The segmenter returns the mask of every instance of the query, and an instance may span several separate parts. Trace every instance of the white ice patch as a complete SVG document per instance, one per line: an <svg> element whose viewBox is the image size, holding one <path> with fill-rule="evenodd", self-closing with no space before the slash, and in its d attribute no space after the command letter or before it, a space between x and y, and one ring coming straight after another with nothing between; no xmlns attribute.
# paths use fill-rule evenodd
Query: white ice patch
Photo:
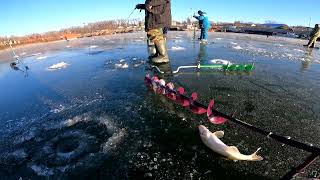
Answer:
<svg viewBox="0 0 320 180"><path fill-rule="evenodd" d="M52 170L47 167L43 165L38 166L36 165L32 165L31 168L38 176L49 176L54 175L54 174L53 170Z"/></svg>
<svg viewBox="0 0 320 180"><path fill-rule="evenodd" d="M119 132L114 133L113 136L108 139L108 141L103 144L102 143L102 148L104 153L108 153L113 150L116 150L118 145L121 143L124 138L125 134L126 136L126 131L125 129L121 129L120 131L119 129Z"/></svg>
<svg viewBox="0 0 320 180"><path fill-rule="evenodd" d="M275 46L283 47L285 45L279 44L275 44Z"/></svg>
<svg viewBox="0 0 320 180"><path fill-rule="evenodd" d="M92 45L88 48L93 49L99 47L96 45Z"/></svg>
<svg viewBox="0 0 320 180"><path fill-rule="evenodd" d="M288 57L290 60L293 56L293 55L289 53L284 53L283 57Z"/></svg>
<svg viewBox="0 0 320 180"><path fill-rule="evenodd" d="M238 50L242 50L243 48L242 47L238 45L239 46L234 46L231 48Z"/></svg>
<svg viewBox="0 0 320 180"><path fill-rule="evenodd" d="M229 44L236 45L239 43L232 42Z"/></svg>
<svg viewBox="0 0 320 180"><path fill-rule="evenodd" d="M227 65L228 64L232 64L230 61L221 59L214 59L210 61L211 63L216 64L222 64Z"/></svg>
<svg viewBox="0 0 320 180"><path fill-rule="evenodd" d="M174 40L175 43L179 43L183 42L183 41L179 39L180 40Z"/></svg>
<svg viewBox="0 0 320 180"><path fill-rule="evenodd" d="M32 56L37 56L43 54L41 52L39 53L32 54Z"/></svg>
<svg viewBox="0 0 320 180"><path fill-rule="evenodd" d="M222 40L222 38L214 38L217 40Z"/></svg>
<svg viewBox="0 0 320 180"><path fill-rule="evenodd" d="M80 122L88 122L92 120L91 114L86 114L82 115L73 117L75 118L69 119L63 122L64 127L65 126L68 126L69 127L74 125Z"/></svg>
<svg viewBox="0 0 320 180"><path fill-rule="evenodd" d="M25 52L23 52L19 55L22 56L28 54Z"/></svg>
<svg viewBox="0 0 320 180"><path fill-rule="evenodd" d="M294 51L301 52L305 52L303 50L299 49L294 49Z"/></svg>
<svg viewBox="0 0 320 180"><path fill-rule="evenodd" d="M126 63L116 63L115 66L115 68L122 69L126 69L130 66Z"/></svg>
<svg viewBox="0 0 320 180"><path fill-rule="evenodd" d="M170 50L175 51L182 51L186 49L186 48L179 46L173 46L173 48L172 46Z"/></svg>
<svg viewBox="0 0 320 180"><path fill-rule="evenodd" d="M68 45L67 44L66 48L70 48L72 46Z"/></svg>
<svg viewBox="0 0 320 180"><path fill-rule="evenodd" d="M47 56L42 56L35 58L38 60L42 60L47 58Z"/></svg>
<svg viewBox="0 0 320 180"><path fill-rule="evenodd" d="M55 64L47 68L47 69L52 71L53 70L57 70L65 68L66 68L71 64L68 64L64 62L60 62L60 63Z"/></svg>
<svg viewBox="0 0 320 180"><path fill-rule="evenodd" d="M119 62L121 63L125 62L125 59L120 59Z"/></svg>
<svg viewBox="0 0 320 180"><path fill-rule="evenodd" d="M54 109L50 110L51 113L58 113L64 110L66 108L62 105L59 105L59 107Z"/></svg>

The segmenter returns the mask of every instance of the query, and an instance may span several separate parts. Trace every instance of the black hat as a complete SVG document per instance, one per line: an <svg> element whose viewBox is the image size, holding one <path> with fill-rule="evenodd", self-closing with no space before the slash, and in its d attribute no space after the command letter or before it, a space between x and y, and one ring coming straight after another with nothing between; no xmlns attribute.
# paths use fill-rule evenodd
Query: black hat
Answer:
<svg viewBox="0 0 320 180"><path fill-rule="evenodd" d="M203 11L199 10L198 13L199 15L203 15L205 13Z"/></svg>

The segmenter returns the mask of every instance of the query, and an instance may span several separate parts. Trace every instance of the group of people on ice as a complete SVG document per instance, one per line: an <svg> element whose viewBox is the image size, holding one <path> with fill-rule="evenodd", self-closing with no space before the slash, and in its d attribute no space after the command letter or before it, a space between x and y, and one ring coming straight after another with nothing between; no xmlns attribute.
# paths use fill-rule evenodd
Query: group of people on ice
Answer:
<svg viewBox="0 0 320 180"><path fill-rule="evenodd" d="M149 58L152 63L160 64L163 63L168 63L169 61L166 45L166 34L171 25L172 18L171 13L171 0L146 0L144 4L137 4L135 9L145 10L145 31L147 32L147 36L148 40L147 39ZM204 43L207 42L208 36L208 31L211 26L208 18L205 12L199 10L197 15L192 16L199 21L199 27L201 31L199 40ZM316 24L315 27L311 33L309 42L306 46L309 48L313 48L317 40L320 36L319 24Z"/></svg>

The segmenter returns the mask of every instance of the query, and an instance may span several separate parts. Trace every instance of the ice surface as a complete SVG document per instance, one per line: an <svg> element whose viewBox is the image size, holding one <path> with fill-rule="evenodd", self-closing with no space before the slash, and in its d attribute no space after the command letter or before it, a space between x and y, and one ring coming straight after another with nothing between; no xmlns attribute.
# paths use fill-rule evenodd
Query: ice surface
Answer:
<svg viewBox="0 0 320 180"><path fill-rule="evenodd" d="M0 168L0 176L6 179L15 179L15 174L25 174L27 179L38 179L44 176L54 179L69 178L68 173L94 178L101 169L105 169L99 178L128 179L141 177L150 172L154 178L175 179L186 179L191 177L205 179L214 174L217 179L262 179L267 178L278 179L294 165L300 163L305 154L290 147L284 146L236 125L222 127L230 133L225 141L240 147L256 148L261 146L266 151L260 152L268 159L259 163L242 164L227 162L216 155L206 150L197 136L196 127L201 124L208 126L213 130L221 128L208 123L205 117L195 115L168 100L164 97L152 94L145 88L143 80L145 74L154 72L144 69L149 59L145 42L137 43L137 40L145 39L146 33L133 33L91 38L86 38L69 41L33 45L17 48L17 54L26 53L21 59L30 69L30 76L25 78L22 72L11 69L8 62L12 60L11 51L0 52L0 99L0 121L3 125L0 129L0 157L7 155L11 160L8 166L4 167L6 174ZM169 72L179 66L188 65L218 63L255 63L255 70L250 73L217 71L209 69L199 70L193 69L183 70L177 74L160 74L158 79L163 79L167 82L173 82L176 87L185 87L187 97L193 92L197 92L201 103L206 104L212 97L217 101L215 108L227 114L235 113L235 117L273 132L289 136L293 139L320 146L320 124L319 120L320 105L319 50L312 50L301 47L308 41L281 37L226 33L209 33L209 44L203 45L192 39L194 32L169 32L167 40L168 53L171 66L159 65L161 69ZM55 147L64 145L59 139L64 140L70 136L76 150L80 139L87 142L82 144L77 155L71 147L65 146L66 151L71 148L69 156L63 156ZM58 69L63 68L71 63L73 67L52 73L43 70L53 66ZM307 169L306 175L320 168L317 164ZM116 64L129 66L124 70L116 68ZM34 61L41 56L51 57L43 61ZM205 175L211 168L216 170Z"/></svg>

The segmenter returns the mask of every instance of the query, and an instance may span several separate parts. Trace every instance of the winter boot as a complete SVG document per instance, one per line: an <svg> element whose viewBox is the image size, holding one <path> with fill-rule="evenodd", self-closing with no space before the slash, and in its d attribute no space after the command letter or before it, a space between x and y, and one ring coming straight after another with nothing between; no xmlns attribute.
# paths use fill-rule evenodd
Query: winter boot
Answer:
<svg viewBox="0 0 320 180"><path fill-rule="evenodd" d="M158 54L158 56L153 58L152 57L152 62L158 64L163 63L167 63L169 62L168 53L167 55L166 41L164 40L159 40L161 41L156 41L155 44Z"/></svg>
<svg viewBox="0 0 320 180"><path fill-rule="evenodd" d="M149 60L150 60L155 57L156 57L157 51L156 47L154 43L148 39L147 42L148 47L148 51L149 57L148 56Z"/></svg>

